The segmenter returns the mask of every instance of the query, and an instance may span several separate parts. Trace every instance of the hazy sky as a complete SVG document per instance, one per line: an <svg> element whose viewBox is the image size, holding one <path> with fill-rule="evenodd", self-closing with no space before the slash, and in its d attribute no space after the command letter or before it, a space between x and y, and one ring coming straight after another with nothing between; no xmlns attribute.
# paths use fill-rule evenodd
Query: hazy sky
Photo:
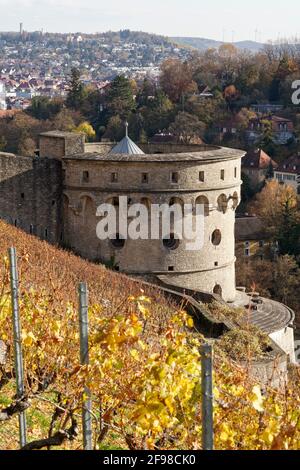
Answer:
<svg viewBox="0 0 300 470"><path fill-rule="evenodd" d="M226 41L248 39L268 40L283 37L300 36L299 12L300 14L299 0L287 0L280 2L276 0L252 0L247 2L240 0L213 0L209 1L193 0L0 0L0 31L18 30L20 21L24 22L24 29L29 30L43 29L52 32L92 32L125 29L139 30L167 35L207 37ZM255 30L261 32L255 34Z"/></svg>

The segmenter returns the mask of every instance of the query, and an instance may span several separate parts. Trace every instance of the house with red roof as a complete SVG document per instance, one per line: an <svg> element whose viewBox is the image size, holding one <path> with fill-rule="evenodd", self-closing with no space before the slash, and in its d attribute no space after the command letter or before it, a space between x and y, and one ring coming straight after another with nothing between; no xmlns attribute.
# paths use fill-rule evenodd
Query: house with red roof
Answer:
<svg viewBox="0 0 300 470"><path fill-rule="evenodd" d="M253 186L257 186L264 182L267 178L279 165L265 152L261 149L254 149L249 151L248 151L242 160L242 172L248 176Z"/></svg>

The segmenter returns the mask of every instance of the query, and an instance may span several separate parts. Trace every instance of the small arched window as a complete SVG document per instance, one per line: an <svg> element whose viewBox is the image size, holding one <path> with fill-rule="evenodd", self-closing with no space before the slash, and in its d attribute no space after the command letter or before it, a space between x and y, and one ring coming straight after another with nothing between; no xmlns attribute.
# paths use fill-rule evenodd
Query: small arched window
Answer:
<svg viewBox="0 0 300 470"><path fill-rule="evenodd" d="M198 205L202 205L204 208L204 213L205 217L209 216L210 208L209 201L207 197L205 196L199 196L196 200L195 204Z"/></svg>
<svg viewBox="0 0 300 470"><path fill-rule="evenodd" d="M232 197L233 205L234 206L232 206L234 210L238 207L239 203L239 197L237 192L235 192Z"/></svg>
<svg viewBox="0 0 300 470"><path fill-rule="evenodd" d="M163 244L165 248L172 251L178 249L180 242L180 240L176 237L174 233L171 233L169 236L163 239Z"/></svg>
<svg viewBox="0 0 300 470"><path fill-rule="evenodd" d="M213 245L215 246L219 246L221 244L222 238L221 230L217 229L213 232L211 240Z"/></svg>
<svg viewBox="0 0 300 470"><path fill-rule="evenodd" d="M175 205L180 205L183 209L184 203L185 202L181 199L177 197L172 197L169 202L169 206L171 207Z"/></svg>
<svg viewBox="0 0 300 470"><path fill-rule="evenodd" d="M214 294L220 296L218 297L222 297L223 292L222 291L222 287L220 285L216 284L213 290L213 292Z"/></svg>
<svg viewBox="0 0 300 470"><path fill-rule="evenodd" d="M218 208L219 211L224 213L224 215L227 211L228 207L228 199L226 195L225 194L221 194L218 198L217 202Z"/></svg>

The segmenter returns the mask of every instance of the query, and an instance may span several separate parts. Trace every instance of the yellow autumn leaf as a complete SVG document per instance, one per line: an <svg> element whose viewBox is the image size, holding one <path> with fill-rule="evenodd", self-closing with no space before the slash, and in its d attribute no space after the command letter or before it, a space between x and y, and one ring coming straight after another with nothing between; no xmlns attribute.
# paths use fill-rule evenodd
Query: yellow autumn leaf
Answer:
<svg viewBox="0 0 300 470"><path fill-rule="evenodd" d="M130 354L135 360L139 360L139 353L136 349L132 349L130 352Z"/></svg>
<svg viewBox="0 0 300 470"><path fill-rule="evenodd" d="M254 409L259 412L263 412L264 410L263 403L264 405L264 399L261 393L261 389L259 385L253 387L252 392L253 393L252 404Z"/></svg>
<svg viewBox="0 0 300 470"><path fill-rule="evenodd" d="M138 308L141 314L145 317L147 317L149 314L149 310L140 303L138 301Z"/></svg>
<svg viewBox="0 0 300 470"><path fill-rule="evenodd" d="M22 333L22 341L24 345L24 346L29 347L33 345L37 340L33 333L32 332L26 333L28 332L24 331Z"/></svg>

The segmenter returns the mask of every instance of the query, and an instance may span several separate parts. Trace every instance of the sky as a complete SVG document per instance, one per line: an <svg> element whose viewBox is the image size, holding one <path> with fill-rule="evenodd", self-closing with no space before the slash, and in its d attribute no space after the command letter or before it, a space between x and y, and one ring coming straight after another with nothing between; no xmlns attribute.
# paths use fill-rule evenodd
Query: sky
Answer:
<svg viewBox="0 0 300 470"><path fill-rule="evenodd" d="M0 0L0 31L14 31L19 30L19 23L23 22L25 31L42 30L49 32L86 32L91 33L112 30L128 29L161 34L168 36L189 36L210 38L230 42L248 39L253 40L265 41L296 36L300 37L299 6L299 0L286 0L282 2L275 0L253 0L246 2L239 0L213 0L209 2L200 0L68 0Z"/></svg>

